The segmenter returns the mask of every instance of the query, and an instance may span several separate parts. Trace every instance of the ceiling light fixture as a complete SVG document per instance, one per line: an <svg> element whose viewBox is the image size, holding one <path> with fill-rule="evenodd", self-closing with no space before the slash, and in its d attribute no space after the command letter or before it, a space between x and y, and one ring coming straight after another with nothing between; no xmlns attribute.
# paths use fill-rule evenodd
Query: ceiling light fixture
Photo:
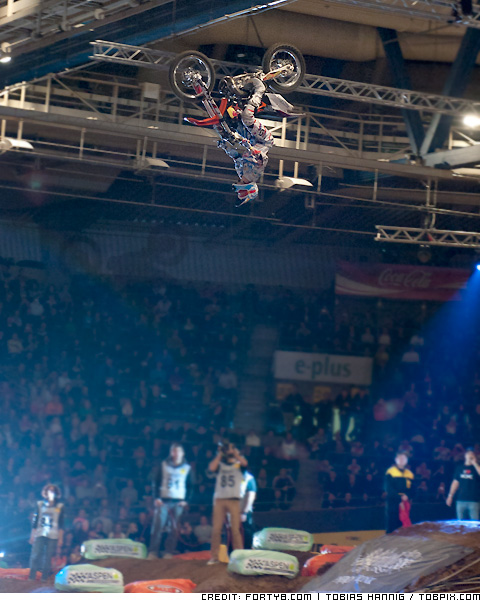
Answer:
<svg viewBox="0 0 480 600"><path fill-rule="evenodd" d="M12 56L8 53L3 50L0 50L0 63L6 64L10 62L12 60Z"/></svg>
<svg viewBox="0 0 480 600"><path fill-rule="evenodd" d="M480 118L478 115L474 114L469 114L464 116L463 121L463 122L467 127L474 128L478 127L480 124Z"/></svg>

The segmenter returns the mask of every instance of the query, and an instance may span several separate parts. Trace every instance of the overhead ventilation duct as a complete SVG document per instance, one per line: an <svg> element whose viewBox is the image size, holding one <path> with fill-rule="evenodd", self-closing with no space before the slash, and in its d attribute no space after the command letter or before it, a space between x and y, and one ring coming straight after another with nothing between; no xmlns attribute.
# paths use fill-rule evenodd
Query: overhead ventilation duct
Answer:
<svg viewBox="0 0 480 600"><path fill-rule="evenodd" d="M224 23L181 38L180 42L182 47L192 47L209 44L220 45L244 45L265 48L279 41L294 44L305 54L349 61L367 62L384 57L384 51L376 27L287 11L280 10L258 15L253 18ZM439 62L448 63L454 61L460 42L461 37L454 35L444 35L405 33L399 32L399 38L405 59L414 61Z"/></svg>

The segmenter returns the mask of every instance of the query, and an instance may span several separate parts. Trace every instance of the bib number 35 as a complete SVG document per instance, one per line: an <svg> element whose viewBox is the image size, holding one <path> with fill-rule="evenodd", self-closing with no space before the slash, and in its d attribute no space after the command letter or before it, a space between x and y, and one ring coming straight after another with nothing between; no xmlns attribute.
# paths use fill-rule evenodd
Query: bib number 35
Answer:
<svg viewBox="0 0 480 600"><path fill-rule="evenodd" d="M233 475L221 475L221 477L220 484L222 488L229 487L234 487L235 485L235 476Z"/></svg>

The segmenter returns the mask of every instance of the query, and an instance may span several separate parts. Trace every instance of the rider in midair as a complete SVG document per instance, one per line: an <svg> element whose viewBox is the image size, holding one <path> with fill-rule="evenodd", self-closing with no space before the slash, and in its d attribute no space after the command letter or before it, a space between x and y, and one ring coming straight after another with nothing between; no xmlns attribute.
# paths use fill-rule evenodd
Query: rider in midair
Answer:
<svg viewBox="0 0 480 600"><path fill-rule="evenodd" d="M255 117L255 110L260 106L266 87L259 77L254 77L249 83L252 91L243 109L239 114L241 120L237 127L237 133L250 143L250 148L246 149L242 154L222 141L218 141L218 146L224 150L234 160L235 168L240 180L238 184L232 184L238 196L237 207L256 198L258 194L257 182L261 177L268 161L268 151L274 144L273 137L266 127Z"/></svg>

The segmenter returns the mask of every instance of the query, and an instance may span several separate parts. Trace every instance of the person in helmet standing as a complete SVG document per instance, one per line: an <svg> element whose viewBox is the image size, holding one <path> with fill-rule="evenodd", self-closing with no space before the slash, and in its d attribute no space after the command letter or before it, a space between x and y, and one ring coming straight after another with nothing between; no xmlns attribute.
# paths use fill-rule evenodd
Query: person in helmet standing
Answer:
<svg viewBox="0 0 480 600"><path fill-rule="evenodd" d="M241 531L241 491L243 476L243 470L248 466L248 462L231 442L225 441L219 446L219 450L216 456L209 464L209 471L216 474L212 526L211 557L207 564L210 565L218 563L222 528L227 516L229 515L233 549L243 549L243 543Z"/></svg>
<svg viewBox="0 0 480 600"><path fill-rule="evenodd" d="M45 582L50 575L52 559L55 555L57 550L63 544L64 509L63 504L59 502L61 495L59 488L55 485L51 484L46 484L41 493L43 500L38 501L32 524L32 532L29 540L32 545L29 579L35 580L37 571L41 571L42 575L42 581Z"/></svg>
<svg viewBox="0 0 480 600"><path fill-rule="evenodd" d="M170 520L171 528L166 540L164 558L170 558L177 548L178 536L177 530L180 518L188 502L187 501L191 494L191 467L185 460L185 452L183 446L177 442L171 445L168 458L162 461L160 469L156 471L152 487L155 499L154 504L154 511L148 557L152 559L157 558L164 533Z"/></svg>
<svg viewBox="0 0 480 600"><path fill-rule="evenodd" d="M240 180L238 184L232 184L237 194L238 199L236 203L237 207L258 197L258 189L257 182L262 176L268 161L268 151L274 144L273 137L269 131L255 116L255 110L260 106L266 87L259 77L253 77L249 84L251 92L245 106L239 115L241 120L237 128L237 133L250 143L250 147L241 154L236 150L230 147L223 141L218 141L218 147L222 148L234 161L237 174Z"/></svg>

